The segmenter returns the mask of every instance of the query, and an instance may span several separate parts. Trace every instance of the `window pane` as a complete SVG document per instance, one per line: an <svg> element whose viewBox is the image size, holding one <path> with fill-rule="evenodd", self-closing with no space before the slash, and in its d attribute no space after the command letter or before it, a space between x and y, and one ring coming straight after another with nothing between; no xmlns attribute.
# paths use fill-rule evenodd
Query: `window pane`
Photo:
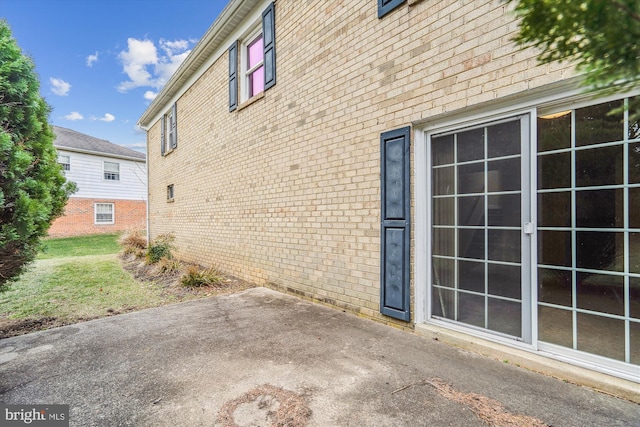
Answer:
<svg viewBox="0 0 640 427"><path fill-rule="evenodd" d="M485 221L484 216L485 207L484 200L484 196L467 196L458 198L458 225L465 226L483 226Z"/></svg>
<svg viewBox="0 0 640 427"><path fill-rule="evenodd" d="M577 227L586 228L606 228L617 227L622 228L624 224L623 193L623 189L610 190L576 191L576 223Z"/></svg>
<svg viewBox="0 0 640 427"><path fill-rule="evenodd" d="M434 255L454 256L454 229L443 229L433 228L433 236L432 251Z"/></svg>
<svg viewBox="0 0 640 427"><path fill-rule="evenodd" d="M612 101L575 110L576 122L576 146L583 146L600 143L618 141L623 140L623 133L624 131L622 110L614 114L608 114L613 110L622 107L622 101Z"/></svg>
<svg viewBox="0 0 640 427"><path fill-rule="evenodd" d="M445 135L447 136L433 137L431 147L432 151L432 161L434 166L446 164L450 164L454 162L453 149L453 145L454 135Z"/></svg>
<svg viewBox="0 0 640 427"><path fill-rule="evenodd" d="M486 297L459 292L458 296L459 300L459 316L458 320L461 322L476 326L483 327L485 326L484 320L485 316L484 303L485 298Z"/></svg>
<svg viewBox="0 0 640 427"><path fill-rule="evenodd" d="M458 256L465 258L484 259L484 229L458 229Z"/></svg>
<svg viewBox="0 0 640 427"><path fill-rule="evenodd" d="M473 163L475 164L470 164L458 166L458 194L473 193L480 193L484 192L484 163Z"/></svg>
<svg viewBox="0 0 640 427"><path fill-rule="evenodd" d="M623 145L607 147L576 151L576 187L587 186L614 185L623 183Z"/></svg>
<svg viewBox="0 0 640 427"><path fill-rule="evenodd" d="M261 66L252 73L249 77L249 96L253 96L260 93L264 91L264 68L265 67Z"/></svg>
<svg viewBox="0 0 640 427"><path fill-rule="evenodd" d="M488 290L489 294L517 299L521 299L521 270L519 266L504 265L489 263L488 266Z"/></svg>
<svg viewBox="0 0 640 427"><path fill-rule="evenodd" d="M561 153L538 156L537 174L538 180L538 189L571 188L571 153Z"/></svg>
<svg viewBox="0 0 640 427"><path fill-rule="evenodd" d="M488 157L490 158L518 154L520 154L520 143L521 137L520 121L516 120L491 126L487 128L488 137L487 142Z"/></svg>
<svg viewBox="0 0 640 427"><path fill-rule="evenodd" d="M543 268L538 268L538 301L570 307L572 306L572 275L570 271L558 270Z"/></svg>
<svg viewBox="0 0 640 427"><path fill-rule="evenodd" d="M433 276L432 278L434 285L439 286L451 287L455 287L455 275L454 277L455 269L454 260L450 259L445 259L433 257Z"/></svg>
<svg viewBox="0 0 640 427"><path fill-rule="evenodd" d="M455 190L454 181L454 166L448 167L433 169L433 177L432 190L434 195L449 195L454 194Z"/></svg>
<svg viewBox="0 0 640 427"><path fill-rule="evenodd" d="M519 227L521 223L521 194L509 194L507 195L492 195L488 196L488 225L493 226L499 225L506 226L512 226Z"/></svg>
<svg viewBox="0 0 640 427"><path fill-rule="evenodd" d="M629 233L629 251L630 255L629 264L629 271L632 273L640 273L640 233Z"/></svg>
<svg viewBox="0 0 640 427"><path fill-rule="evenodd" d="M573 348L572 317L572 312L565 310L542 306L538 306L538 332L540 340L546 342L559 345L570 348Z"/></svg>
<svg viewBox="0 0 640 427"><path fill-rule="evenodd" d="M455 219L455 210L454 212L455 201L454 197L448 197L444 198L433 198L433 221L434 225L454 225Z"/></svg>
<svg viewBox="0 0 640 427"><path fill-rule="evenodd" d="M521 234L520 230L488 230L488 258L497 261L520 262L521 258Z"/></svg>
<svg viewBox="0 0 640 427"><path fill-rule="evenodd" d="M483 293L485 292L485 264L481 262L466 261L458 260L458 288Z"/></svg>
<svg viewBox="0 0 640 427"><path fill-rule="evenodd" d="M538 145L538 152L567 148L571 147L571 112L569 111L564 114L557 117L542 118L541 116L537 121Z"/></svg>
<svg viewBox="0 0 640 427"><path fill-rule="evenodd" d="M104 171L107 172L119 172L119 163L108 162L104 162Z"/></svg>
<svg viewBox="0 0 640 427"><path fill-rule="evenodd" d="M444 318L453 319L455 318L455 292L448 290L434 287L432 290L432 312L433 316L444 317Z"/></svg>
<svg viewBox="0 0 640 427"><path fill-rule="evenodd" d="M581 313L577 313L577 344L578 350L584 351L610 358L624 361L625 349L625 328L624 321L610 318Z"/></svg>
<svg viewBox="0 0 640 427"><path fill-rule="evenodd" d="M484 128L480 128L464 132L457 133L457 162L463 162L484 159Z"/></svg>
<svg viewBox="0 0 640 427"><path fill-rule="evenodd" d="M640 138L640 119L639 121L640 113L640 97L632 97L628 99L629 118L628 137L630 140Z"/></svg>
<svg viewBox="0 0 640 427"><path fill-rule="evenodd" d="M636 277L630 277L629 280L630 309L630 317L640 319L640 278ZM639 341L640 340L640 336L638 336Z"/></svg>
<svg viewBox="0 0 640 427"><path fill-rule="evenodd" d="M521 322L522 318L521 309L521 304L517 302L506 301L493 298L488 298L488 328L492 330L518 337L522 336Z"/></svg>
<svg viewBox="0 0 640 427"><path fill-rule="evenodd" d="M601 274L577 273L577 285L576 290L577 296L577 307L588 310L620 315L624 316L624 280L622 276L616 276Z"/></svg>
<svg viewBox="0 0 640 427"><path fill-rule="evenodd" d="M630 362L633 364L640 365L640 323L630 322L630 342L631 358Z"/></svg>
<svg viewBox="0 0 640 427"><path fill-rule="evenodd" d="M520 166L521 164L521 158L517 158L489 161L487 165L488 170L487 174L488 192L515 191L520 190L521 176Z"/></svg>
<svg viewBox="0 0 640 427"><path fill-rule="evenodd" d="M629 183L640 183L640 143L628 144L629 169Z"/></svg>
<svg viewBox="0 0 640 427"><path fill-rule="evenodd" d="M640 188L629 188L629 224L630 228L640 228Z"/></svg>
<svg viewBox="0 0 640 427"><path fill-rule="evenodd" d="M615 271L623 271L624 264L623 263L623 233L605 232L577 232L577 264L578 268Z"/></svg>
<svg viewBox="0 0 640 427"><path fill-rule="evenodd" d="M259 64L263 59L264 51L263 42L263 38L261 34L260 36L247 47L248 65L248 70Z"/></svg>
<svg viewBox="0 0 640 427"><path fill-rule="evenodd" d="M571 226L571 192L560 192L558 193L538 193L538 225L542 227L567 227Z"/></svg>
<svg viewBox="0 0 640 427"><path fill-rule="evenodd" d="M538 230L538 263L545 265L563 266L572 267L572 240L570 231L560 231Z"/></svg>

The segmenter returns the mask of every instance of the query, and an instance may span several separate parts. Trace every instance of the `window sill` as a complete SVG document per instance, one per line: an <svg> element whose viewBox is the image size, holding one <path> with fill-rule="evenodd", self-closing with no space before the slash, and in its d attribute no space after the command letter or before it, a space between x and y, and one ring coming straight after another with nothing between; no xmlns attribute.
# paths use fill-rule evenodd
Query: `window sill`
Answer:
<svg viewBox="0 0 640 427"><path fill-rule="evenodd" d="M164 152L164 154L162 154L162 157L165 157L172 153L177 149L175 148L172 149Z"/></svg>
<svg viewBox="0 0 640 427"><path fill-rule="evenodd" d="M264 91L257 95L256 95L240 104L237 109L237 111L239 111L260 100L264 98Z"/></svg>
<svg viewBox="0 0 640 427"><path fill-rule="evenodd" d="M171 199L167 199L167 203L174 203L174 199L172 197Z"/></svg>

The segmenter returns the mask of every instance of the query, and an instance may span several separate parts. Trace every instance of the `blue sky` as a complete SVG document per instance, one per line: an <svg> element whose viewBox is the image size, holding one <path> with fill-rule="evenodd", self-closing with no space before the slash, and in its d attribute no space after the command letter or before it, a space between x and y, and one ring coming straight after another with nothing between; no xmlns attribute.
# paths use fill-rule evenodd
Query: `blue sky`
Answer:
<svg viewBox="0 0 640 427"><path fill-rule="evenodd" d="M52 124L74 130L140 151L145 151L145 133L136 127L136 123L153 98L227 4L226 0L0 0L0 18L7 21L18 44L24 53L33 59L41 85L40 92L53 109L49 119Z"/></svg>

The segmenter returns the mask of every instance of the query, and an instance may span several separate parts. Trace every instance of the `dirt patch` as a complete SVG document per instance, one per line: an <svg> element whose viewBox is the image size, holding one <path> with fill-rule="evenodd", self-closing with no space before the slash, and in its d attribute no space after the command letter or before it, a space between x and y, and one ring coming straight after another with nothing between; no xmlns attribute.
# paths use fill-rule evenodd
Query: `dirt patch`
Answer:
<svg viewBox="0 0 640 427"><path fill-rule="evenodd" d="M218 413L217 424L223 427L238 427L242 425L256 425L272 427L303 427L307 425L312 413L304 397L298 394L266 383L251 390L239 397L224 404Z"/></svg>
<svg viewBox="0 0 640 427"><path fill-rule="evenodd" d="M138 281L143 282L160 289L160 295L162 299L159 305L163 305L212 296L240 292L256 285L231 276L222 274L223 279L221 283L215 286L185 287L179 282L183 272L175 272L169 273L160 271L157 266L149 265L132 255L120 256L122 267L133 275ZM5 318L0 318L0 339L11 337L81 322L140 310L148 307L127 306L116 309L108 309L93 316L72 318L42 317L33 317L17 320Z"/></svg>

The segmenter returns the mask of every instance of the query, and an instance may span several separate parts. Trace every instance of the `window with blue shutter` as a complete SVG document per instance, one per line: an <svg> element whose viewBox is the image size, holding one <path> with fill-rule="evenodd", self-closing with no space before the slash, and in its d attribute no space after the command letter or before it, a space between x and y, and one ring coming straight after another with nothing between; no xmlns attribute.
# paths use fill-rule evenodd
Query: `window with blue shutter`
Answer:
<svg viewBox="0 0 640 427"><path fill-rule="evenodd" d="M382 314L406 321L410 321L410 126L381 134L381 291L380 310Z"/></svg>
<svg viewBox="0 0 640 427"><path fill-rule="evenodd" d="M378 0L378 18L381 18L405 2L407 0Z"/></svg>
<svg viewBox="0 0 640 427"><path fill-rule="evenodd" d="M275 8L274 3L270 3L263 11L261 17L242 38L234 43L229 49L229 112L243 107L242 103L261 94L276 84L276 55L275 32Z"/></svg>

